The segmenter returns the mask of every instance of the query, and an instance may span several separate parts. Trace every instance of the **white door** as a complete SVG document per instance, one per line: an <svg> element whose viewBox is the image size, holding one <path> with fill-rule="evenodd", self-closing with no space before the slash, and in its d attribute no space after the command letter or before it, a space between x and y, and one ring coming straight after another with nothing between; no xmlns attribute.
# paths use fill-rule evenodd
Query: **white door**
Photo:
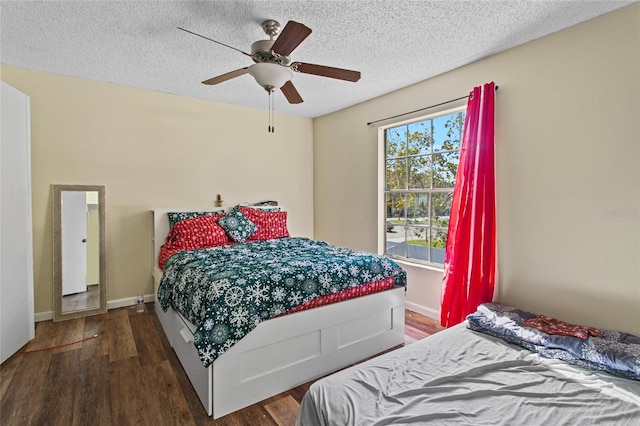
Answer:
<svg viewBox="0 0 640 426"><path fill-rule="evenodd" d="M63 296L86 291L87 279L87 208L86 195L85 191L62 191L61 225L62 245L62 280Z"/></svg>
<svg viewBox="0 0 640 426"><path fill-rule="evenodd" d="M30 98L4 82L0 82L0 257L0 362L3 362L35 336L34 313L31 194L30 149Z"/></svg>

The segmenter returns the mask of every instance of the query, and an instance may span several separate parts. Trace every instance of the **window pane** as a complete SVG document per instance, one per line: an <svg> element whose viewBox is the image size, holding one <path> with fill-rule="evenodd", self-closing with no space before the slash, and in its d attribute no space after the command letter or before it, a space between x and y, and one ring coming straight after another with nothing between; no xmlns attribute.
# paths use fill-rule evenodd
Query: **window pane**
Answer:
<svg viewBox="0 0 640 426"><path fill-rule="evenodd" d="M407 131L407 127L403 125L398 127L388 129L385 131L386 149L386 158L394 158L400 156L406 156L406 147Z"/></svg>
<svg viewBox="0 0 640 426"><path fill-rule="evenodd" d="M427 155L414 157L409 157L409 188L417 189L426 188L431 188L431 156Z"/></svg>
<svg viewBox="0 0 640 426"><path fill-rule="evenodd" d="M387 221L391 222L395 225L403 226L406 222L405 195L403 194L386 194L386 211Z"/></svg>
<svg viewBox="0 0 640 426"><path fill-rule="evenodd" d="M386 147L385 168L385 195L386 214L384 227L386 247L385 254L435 264L443 264L445 253L452 198L452 193L459 164L459 152L465 112L461 111L387 129L384 134Z"/></svg>
<svg viewBox="0 0 640 426"><path fill-rule="evenodd" d="M447 152L440 154L434 154L432 159L433 163L433 188L452 188L454 187L457 170L459 162L459 151L455 151L453 152Z"/></svg>
<svg viewBox="0 0 640 426"><path fill-rule="evenodd" d="M415 225L429 225L429 193L411 193L407 195L407 216L409 219L409 223Z"/></svg>
<svg viewBox="0 0 640 426"><path fill-rule="evenodd" d="M427 120L414 123L408 125L408 155L420 155L429 154L431 151L432 140L431 131L431 120Z"/></svg>
<svg viewBox="0 0 640 426"><path fill-rule="evenodd" d="M452 193L448 192L446 193L432 193L431 202L432 200L431 211L431 220L432 226L436 226L444 228L448 228L451 207L452 197Z"/></svg>
<svg viewBox="0 0 640 426"><path fill-rule="evenodd" d="M405 194L386 194L385 202L386 206L386 221L385 225L386 235L386 254L406 257L406 249L404 227L406 223L405 204Z"/></svg>
<svg viewBox="0 0 640 426"><path fill-rule="evenodd" d="M433 119L434 132L433 135L434 143L433 152L439 151L460 150L460 143L464 121L465 111L444 116Z"/></svg>
<svg viewBox="0 0 640 426"><path fill-rule="evenodd" d="M407 179L406 170L407 160L405 157L404 159L392 160L386 161L386 188L390 190L399 189L407 189Z"/></svg>
<svg viewBox="0 0 640 426"><path fill-rule="evenodd" d="M413 258L424 261L429 261L429 227L411 226L407 230L407 256Z"/></svg>
<svg viewBox="0 0 640 426"><path fill-rule="evenodd" d="M447 230L438 228L439 229L431 229L431 246L430 250L431 262L443 264L445 255L447 236Z"/></svg>
<svg viewBox="0 0 640 426"><path fill-rule="evenodd" d="M401 238L388 236L386 243L386 249L385 254L403 257L407 257L406 247L407 247L404 241L404 233Z"/></svg>

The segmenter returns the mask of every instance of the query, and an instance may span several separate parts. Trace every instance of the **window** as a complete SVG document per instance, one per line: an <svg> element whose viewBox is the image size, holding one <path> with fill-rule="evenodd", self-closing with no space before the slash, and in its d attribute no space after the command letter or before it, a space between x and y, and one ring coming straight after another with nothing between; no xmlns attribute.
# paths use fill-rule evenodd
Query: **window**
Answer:
<svg viewBox="0 0 640 426"><path fill-rule="evenodd" d="M459 154L465 111L464 107L421 118L413 121L382 128L380 134L384 147L384 181L383 192L385 235L383 248L386 256L429 264L443 266L453 189L459 161Z"/></svg>

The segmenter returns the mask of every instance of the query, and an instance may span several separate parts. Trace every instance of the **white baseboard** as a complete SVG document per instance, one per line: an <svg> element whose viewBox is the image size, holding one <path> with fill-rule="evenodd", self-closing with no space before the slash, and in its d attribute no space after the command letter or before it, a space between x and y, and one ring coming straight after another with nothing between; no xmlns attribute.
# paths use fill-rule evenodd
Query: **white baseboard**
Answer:
<svg viewBox="0 0 640 426"><path fill-rule="evenodd" d="M107 302L107 310L123 307L132 306L136 304L137 296L108 301ZM34 314L34 321L37 322L52 320L53 316L53 311L47 311L43 312L39 312ZM145 294L144 299L145 303L147 303L155 301L155 294Z"/></svg>
<svg viewBox="0 0 640 426"><path fill-rule="evenodd" d="M113 309L123 307L131 306L136 304L137 296L125 298L115 300L107 301L107 309ZM145 303L147 303L155 301L155 294L145 294L144 299Z"/></svg>
<svg viewBox="0 0 640 426"><path fill-rule="evenodd" d="M44 312L39 312L34 314L34 321L37 322L45 321L50 320L53 318L53 311L46 311Z"/></svg>
<svg viewBox="0 0 640 426"><path fill-rule="evenodd" d="M412 311L426 316L433 319L440 320L440 312L436 310L420 305L413 303L414 302L405 301L405 308Z"/></svg>

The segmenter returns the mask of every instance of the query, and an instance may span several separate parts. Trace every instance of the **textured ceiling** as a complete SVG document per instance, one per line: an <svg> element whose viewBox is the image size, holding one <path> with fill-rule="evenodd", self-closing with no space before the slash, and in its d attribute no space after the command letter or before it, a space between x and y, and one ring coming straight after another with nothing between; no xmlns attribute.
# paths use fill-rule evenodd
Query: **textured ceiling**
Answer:
<svg viewBox="0 0 640 426"><path fill-rule="evenodd" d="M268 38L261 29L261 21L275 18L284 26L288 20L299 21L314 31L290 56L294 60L362 71L361 81L354 83L295 73L293 80L305 103L290 106L279 92L275 99L277 112L308 117L317 117L401 88L627 5L634 1L201 1L147 1L11 2L1 0L0 63L224 103L262 109L268 108L268 95L248 74L214 86L203 86L200 81L252 64L251 59L233 50L178 30L178 25L249 53L254 41Z"/></svg>

